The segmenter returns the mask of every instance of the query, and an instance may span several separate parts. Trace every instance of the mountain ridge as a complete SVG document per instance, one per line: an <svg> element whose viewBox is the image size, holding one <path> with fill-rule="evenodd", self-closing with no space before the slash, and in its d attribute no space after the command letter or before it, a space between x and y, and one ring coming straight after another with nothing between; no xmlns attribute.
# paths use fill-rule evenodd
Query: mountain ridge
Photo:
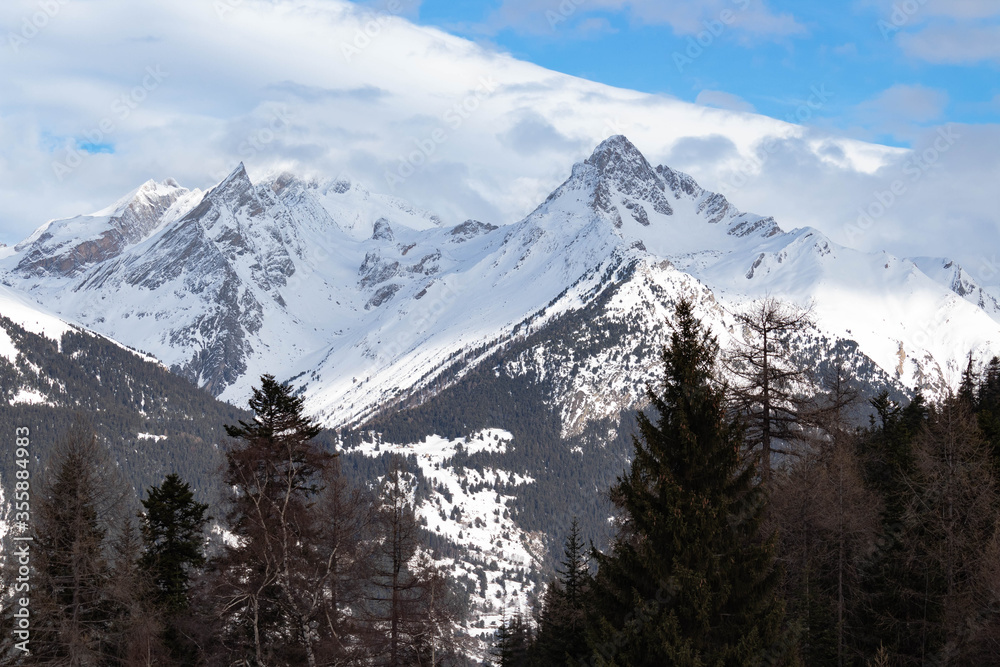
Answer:
<svg viewBox="0 0 1000 667"><path fill-rule="evenodd" d="M703 286L725 306L712 323L723 330L732 327L731 313L768 294L815 307L820 330L836 339L856 339L868 356L905 386L939 394L954 385L967 352L997 353L1000 309L963 269L850 250L808 227L784 231L772 217L741 212L722 194L706 191L689 176L664 165L654 167L626 137L617 134L602 142L536 209L520 221L498 226L471 220L451 227L391 196L373 194L345 177L306 180L281 171L254 184L242 163L208 192L188 191L174 181L148 182L100 214L50 222L0 258L3 281L69 320L156 356L176 372L224 399L240 403L257 377L267 371L292 380L308 405L328 426L356 422L399 397L421 391L456 358L478 359L532 321L536 327L558 314L553 306L587 276L600 272L609 258L630 256L654 266L663 261ZM80 250L95 238L110 238L99 253ZM562 310L586 305L586 296L559 304ZM949 320L933 316L947 310Z"/></svg>

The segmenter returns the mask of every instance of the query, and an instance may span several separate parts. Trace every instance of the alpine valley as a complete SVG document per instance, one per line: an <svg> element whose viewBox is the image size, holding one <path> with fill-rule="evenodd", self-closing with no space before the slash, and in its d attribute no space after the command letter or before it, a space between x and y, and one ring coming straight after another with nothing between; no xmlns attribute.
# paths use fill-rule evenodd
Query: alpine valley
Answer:
<svg viewBox="0 0 1000 667"><path fill-rule="evenodd" d="M506 224L469 220L455 226L343 177L327 181L280 173L253 183L242 165L209 191L187 190L171 179L146 183L100 212L46 223L18 245L0 249L0 390L4 392L3 423L44 420L44 411L102 410L86 397L108 395L119 432L114 449L137 489L146 487L178 464L200 469L193 485L210 494L209 467L217 466L222 422L233 423L264 372L290 384L341 449L344 468L359 478L373 478L390 452L408 457L421 520L439 557L465 585L482 636L505 608L522 607L548 576L574 516L579 518L582 536L601 546L608 537L610 506L603 493L627 465L636 411L645 405L645 385L659 380L658 351L669 335L668 318L679 297L688 296L724 347L742 333L733 314L766 295L811 308L813 324L795 343L800 362L814 370L817 385L836 364L847 366L868 397L883 389L900 400L917 390L934 399L956 387L971 353L979 363L1000 352L1000 302L960 267L946 258L901 258L839 246L816 230L741 211L723 195L704 190L688 175L649 163L624 135L604 140L527 218Z"/></svg>

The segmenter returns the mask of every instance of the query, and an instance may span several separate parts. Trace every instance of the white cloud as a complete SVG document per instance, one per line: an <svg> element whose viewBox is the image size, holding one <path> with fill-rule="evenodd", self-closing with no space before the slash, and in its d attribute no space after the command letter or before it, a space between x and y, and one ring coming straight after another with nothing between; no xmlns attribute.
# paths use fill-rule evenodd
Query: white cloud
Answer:
<svg viewBox="0 0 1000 667"><path fill-rule="evenodd" d="M875 5L886 18L890 20L892 12L897 11L916 20L931 17L940 17L952 19L980 19L1000 16L1000 0L912 0L908 2L901 0L869 0L869 4Z"/></svg>
<svg viewBox="0 0 1000 667"><path fill-rule="evenodd" d="M724 19L724 11L733 17L731 25L750 35L766 37L779 37L806 34L807 29L788 13L775 13L767 7L766 3L752 0L707 0L700 2L664 2L660 0L596 0L598 5L613 9L627 8L635 19L647 24L669 24L677 34L685 35L696 34L706 29L706 23L720 22L730 23Z"/></svg>
<svg viewBox="0 0 1000 667"><path fill-rule="evenodd" d="M870 4L875 5L879 14L877 26L884 38L894 40L906 56L931 63L969 65L983 62L1000 61L1000 0L913 0L907 3L896 0L870 0Z"/></svg>
<svg viewBox="0 0 1000 667"><path fill-rule="evenodd" d="M843 57L853 57L858 55L858 50L857 46L854 42L850 42L835 47L831 50L835 55Z"/></svg>
<svg viewBox="0 0 1000 667"><path fill-rule="evenodd" d="M951 256L975 274L990 276L993 283L1000 282L1000 266L995 266L1000 245L1000 223L993 184L1000 181L1000 125L975 126L947 125L922 129L911 150L902 150L871 174L839 167L841 149L818 134L791 137L758 150L763 159L733 161L732 154L707 145L710 150L692 152L690 148L665 156L673 165L694 175L704 186L720 190L742 209L774 215L783 228L815 226L840 243L870 251L886 249L900 256Z"/></svg>
<svg viewBox="0 0 1000 667"><path fill-rule="evenodd" d="M91 1L69 4L16 53L0 43L0 238L9 243L22 239L44 220L100 209L145 180L173 177L188 187L210 187L242 159L253 176L275 168L290 168L305 175L348 175L377 191L391 191L385 177L408 163L420 162L413 175L396 184L393 192L456 223L470 217L495 223L512 223L536 207L603 138L622 131L653 161L687 170L706 187L726 192L741 209L776 215L786 228L810 223L845 241L844 225L903 169L906 153L836 137L750 113L713 108L602 85L549 71L447 34L335 0L246 0L220 18L213 3ZM1000 129L968 127L961 140L858 244L895 244L923 255L999 246L993 186L999 179ZM102 138L115 152L81 155L81 165L60 180L51 166L109 117L114 125ZM0 35L14 29L35 5L30 1L0 4ZM122 105L147 76L146 67L159 67L168 75L131 107ZM909 91L922 119L935 119L934 95ZM769 138L778 149L761 162L753 154ZM879 102L887 118L899 100L890 95ZM945 224L980 234L973 242L955 234ZM744 187L732 186L737 172L747 176Z"/></svg>

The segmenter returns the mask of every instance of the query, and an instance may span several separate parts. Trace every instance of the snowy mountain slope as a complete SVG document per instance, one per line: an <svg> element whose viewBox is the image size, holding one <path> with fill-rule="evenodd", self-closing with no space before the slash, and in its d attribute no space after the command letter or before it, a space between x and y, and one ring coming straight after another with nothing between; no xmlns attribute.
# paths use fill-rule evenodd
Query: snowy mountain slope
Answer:
<svg viewBox="0 0 1000 667"><path fill-rule="evenodd" d="M59 318L29 298L12 290L8 287L0 285L0 315L28 331L55 341L59 340L63 334L74 329L73 325ZM0 355L11 361L16 357L17 350L13 345L8 336L0 346Z"/></svg>
<svg viewBox="0 0 1000 667"><path fill-rule="evenodd" d="M937 257L908 258L925 274L937 282L948 287L952 291L985 311L1000 322L1000 302L990 291L988 287L983 286L962 267L951 259Z"/></svg>
<svg viewBox="0 0 1000 667"><path fill-rule="evenodd" d="M125 480L139 490L162 480L162 475L172 470L180 472L201 491L215 497L218 488L212 472L219 463L218 445L224 436L223 426L245 416L241 410L221 402L171 372L156 360L44 311L4 286L0 286L0 428L11 433L17 426L29 427L32 437L33 465L41 465L79 414L90 420L103 442L112 450ZM12 458L0 464L0 484L8 482L14 471Z"/></svg>
<svg viewBox="0 0 1000 667"><path fill-rule="evenodd" d="M434 435L416 443L389 443L377 437L348 449L344 453L376 457L389 453L413 460L430 489L426 496L416 500L416 519L426 530L452 544L463 546L460 557L439 557L438 564L470 590L471 618L481 621L480 627L465 627L466 633L484 640L490 640L506 609L529 609L530 596L539 592L535 583L535 573L542 568L545 551L545 535L523 531L513 518L517 487L535 482L532 478L514 472L491 467L478 468L454 464L456 456L473 456L481 452L502 453L508 448L513 437L509 432L499 429L483 429L468 436L449 440Z"/></svg>
<svg viewBox="0 0 1000 667"><path fill-rule="evenodd" d="M40 277L46 275L69 276L77 274L88 267L118 256L128 247L148 236L157 227L170 222L187 210L200 199L202 193L181 188L171 178L161 183L148 181L112 205L92 214L64 220L52 221L40 227L27 239L15 246L14 250L18 256L17 271L23 275Z"/></svg>
<svg viewBox="0 0 1000 667"><path fill-rule="evenodd" d="M297 269L336 257L340 240L355 249L362 244L348 237L317 245L324 236L342 231L316 197L296 203L296 184L281 176L259 188L252 186L242 165L205 197L185 197L198 203L178 216L176 207L163 209L160 219L141 218L142 225L131 225L130 245L120 242L119 221L134 209L150 212L146 185L109 215L102 214L48 224L4 260L13 269L9 275L43 301L110 336L146 348L187 377L217 393L252 371L247 363L264 356L283 366L326 341L320 338L310 340L309 332L343 317L343 313L329 312L317 322L309 317L316 307L301 290L285 290L303 319L289 313L281 292ZM353 217L382 211L394 203L387 198L374 198L362 190L335 183L330 187L354 199ZM114 240L100 257L74 263L62 258L82 256L97 241L68 242L50 231L56 229L64 236L83 226L89 236ZM337 274L344 263L333 261L326 282L317 286L329 296L345 274ZM401 218L427 229L433 221L397 203ZM281 349L288 340L301 341L305 348ZM51 245L54 260L43 262L39 257ZM294 218L282 200L297 204ZM345 219L344 228L352 231L357 219ZM278 325L261 332L265 318ZM349 300L343 306L348 312L357 308ZM159 200L180 194L174 188ZM327 250L327 257L316 257L317 250Z"/></svg>
<svg viewBox="0 0 1000 667"><path fill-rule="evenodd" d="M358 421L405 395L431 391L446 369L470 364L563 311L585 306L612 265L642 258L649 273L665 259L675 268L668 281L695 280L718 301L717 323L726 328L727 314L766 294L813 306L820 333L834 340L852 340L889 375L911 388L921 386L936 395L954 384L969 350L982 357L999 351L1000 329L988 294L976 290L962 273L948 280L946 263L900 260L881 253L866 254L836 245L812 228L783 231L773 218L743 213L721 195L703 190L693 179L666 166L653 167L627 139L618 135L603 142L536 210L517 223L499 226L473 221L446 230L435 217L391 197L373 194L344 177L324 182L280 173L253 184L241 166L208 193L188 192L172 183L148 184L100 214L47 224L23 243L0 254L4 280L61 315L156 356L174 370L225 399L241 403L261 372L292 380L305 397L307 408L329 425ZM631 298L640 303L650 295L635 285Z"/></svg>

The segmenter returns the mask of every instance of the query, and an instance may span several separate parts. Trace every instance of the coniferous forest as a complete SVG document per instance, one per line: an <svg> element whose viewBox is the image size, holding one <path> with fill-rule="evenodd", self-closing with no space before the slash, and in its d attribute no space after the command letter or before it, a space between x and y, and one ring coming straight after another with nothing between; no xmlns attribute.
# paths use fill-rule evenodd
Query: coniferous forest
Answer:
<svg viewBox="0 0 1000 667"><path fill-rule="evenodd" d="M627 465L602 494L616 515L608 540L586 539L579 521L567 516L561 553L554 554L552 572L530 609L512 610L489 639L488 664L502 666L604 665L690 666L813 665L849 666L998 665L1000 655L1000 360L993 359L977 374L971 359L959 390L935 404L917 396L902 402L887 391L864 397L843 365L815 383L792 356L790 342L809 315L769 300L744 315L745 344L725 353L685 300L677 303L668 344L659 354L661 379L647 389L648 408L635 416ZM286 385L265 374L250 399L249 410L221 416L228 439L211 484L192 484L183 470L168 471L138 494L107 446L101 425L79 416L65 425L32 481L30 590L20 589L17 557L6 556L0 662L13 665L472 665L474 646L458 627L469 620L468 592L441 568L417 515L412 472L405 459L390 457L377 469L347 474L345 458ZM30 653L19 646L19 598L30 596ZM339 443L360 435L344 432Z"/></svg>

